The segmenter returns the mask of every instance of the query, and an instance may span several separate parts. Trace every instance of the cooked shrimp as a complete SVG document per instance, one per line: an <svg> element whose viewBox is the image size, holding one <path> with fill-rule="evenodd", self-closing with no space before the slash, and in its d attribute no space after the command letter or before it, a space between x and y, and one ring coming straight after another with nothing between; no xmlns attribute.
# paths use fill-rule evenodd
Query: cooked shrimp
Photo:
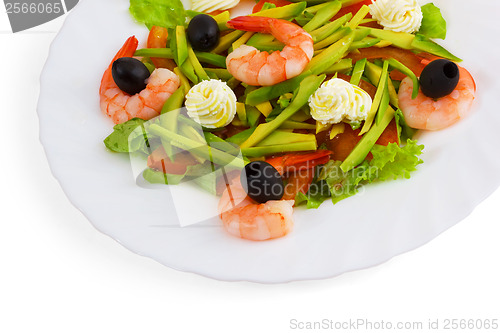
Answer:
<svg viewBox="0 0 500 333"><path fill-rule="evenodd" d="M238 237L251 240L259 241L282 237L290 232L293 227L293 217L292 219L294 201L290 200L268 201L263 204L258 204L248 197L239 180L235 180L233 184L229 185L224 192L220 200L218 207L223 224L226 230L231 234Z"/></svg>
<svg viewBox="0 0 500 333"><path fill-rule="evenodd" d="M399 93L399 106L403 113L406 121L409 126L417 129L433 130L437 130L445 128L455 123L462 118L469 114L472 104L474 100L476 87L473 79L469 72L463 68L459 66L459 81L454 91L450 94L444 97L435 100L435 99L425 96L420 89L417 98L412 99L413 82L407 77L401 83Z"/></svg>
<svg viewBox="0 0 500 333"><path fill-rule="evenodd" d="M299 26L286 20L265 17L241 16L228 21L227 25L234 29L272 34L276 39L285 44L285 46L282 51L275 51L270 54L267 52L261 52L254 47L246 45L242 45L227 56L226 63L228 71L237 79L249 85L260 86L268 86L273 85L299 75L304 69L311 59L314 52L313 45L313 41L310 35Z"/></svg>
<svg viewBox="0 0 500 333"><path fill-rule="evenodd" d="M133 35L125 43L116 55L111 63L105 72L101 81L100 91L100 104L102 112L110 116L115 124L119 124L136 117L148 120L159 115L164 103L179 86L180 81L177 75L167 69L161 68L155 69L148 79L146 88L139 93L134 95L130 95L122 91L115 83L112 76L112 65L115 60L122 57L132 57L137 49L138 41Z"/></svg>

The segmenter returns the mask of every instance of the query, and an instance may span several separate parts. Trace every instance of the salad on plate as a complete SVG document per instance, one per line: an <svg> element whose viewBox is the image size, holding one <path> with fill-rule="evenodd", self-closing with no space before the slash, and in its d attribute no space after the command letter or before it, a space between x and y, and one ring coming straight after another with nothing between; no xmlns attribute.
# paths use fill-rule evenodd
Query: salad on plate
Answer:
<svg viewBox="0 0 500 333"><path fill-rule="evenodd" d="M423 147L414 137L418 130L433 131L451 126L470 112L475 96L475 83L469 72L458 64L462 60L434 41L446 38L446 22L437 6L431 3L420 6L417 0L316 0L310 1L260 0L249 15L235 16L232 9L239 1L193 1L192 10L186 10L179 0L130 0L130 12L135 20L146 25L149 30L145 47L138 49L139 43L135 35L127 39L103 75L99 92L101 111L115 123L113 132L103 141L110 151L141 156L146 165L141 177L150 183L174 186L191 180L202 190L220 196L218 211L224 227L231 235L250 240L266 240L285 236L293 230L293 209L300 206L317 210L326 199L336 203L357 193L362 186L370 183L409 177L422 162Z"/></svg>

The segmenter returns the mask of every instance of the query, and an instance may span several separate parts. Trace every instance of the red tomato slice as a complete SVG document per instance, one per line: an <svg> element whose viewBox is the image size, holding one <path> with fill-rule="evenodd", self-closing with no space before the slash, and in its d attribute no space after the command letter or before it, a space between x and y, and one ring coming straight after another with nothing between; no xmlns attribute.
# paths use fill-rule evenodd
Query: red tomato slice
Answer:
<svg viewBox="0 0 500 333"><path fill-rule="evenodd" d="M253 8L252 13L260 12L265 3L268 3L275 4L277 8L278 7L286 6L287 5L291 4L293 3L286 0L260 0Z"/></svg>
<svg viewBox="0 0 500 333"><path fill-rule="evenodd" d="M150 31L147 42L147 48L163 48L167 47L168 30L166 28L155 26L153 26ZM173 60L169 59L161 58L151 58L151 59L156 68L167 68L172 71L176 66Z"/></svg>

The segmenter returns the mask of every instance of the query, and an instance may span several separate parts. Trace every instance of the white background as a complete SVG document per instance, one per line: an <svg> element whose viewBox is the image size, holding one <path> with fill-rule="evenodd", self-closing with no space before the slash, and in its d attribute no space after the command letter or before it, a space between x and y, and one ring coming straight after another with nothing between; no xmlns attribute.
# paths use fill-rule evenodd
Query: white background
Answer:
<svg viewBox="0 0 500 333"><path fill-rule="evenodd" d="M0 138L4 152L1 157L0 172L3 176L0 188L0 332L195 332L206 331L229 332L291 332L290 319L304 321L366 319L373 321L423 321L425 328L429 319L486 319L500 318L499 220L500 190L475 209L472 215L425 246L376 267L321 281L298 282L280 285L263 285L248 283L225 283L186 273L178 272L130 252L108 237L96 231L80 212L72 206L51 174L38 137L38 122L36 107L39 90L39 78L50 44L63 22L61 18L26 32L11 34L2 2L0 6L0 112L3 125ZM91 53L97 50L81 50Z"/></svg>

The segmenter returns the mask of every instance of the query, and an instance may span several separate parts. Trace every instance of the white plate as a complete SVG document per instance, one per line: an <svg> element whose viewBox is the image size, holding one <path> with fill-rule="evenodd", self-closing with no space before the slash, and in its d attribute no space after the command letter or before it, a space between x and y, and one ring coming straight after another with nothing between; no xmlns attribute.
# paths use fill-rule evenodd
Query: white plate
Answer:
<svg viewBox="0 0 500 333"><path fill-rule="evenodd" d="M500 51L497 41L500 30L493 15L500 10L500 4L493 0L470 1L436 0L448 22L448 38L444 45L465 60L464 64L477 80L478 92L473 115L453 127L439 132L422 134L419 141L426 145L423 164L410 180L388 182L367 187L363 193L343 201L335 206L328 201L318 210L297 209L295 230L285 238L264 242L250 242L231 237L219 226L208 224L181 228L176 220L169 192L165 188L149 189L136 186L127 156L107 152L102 141L111 131L113 123L99 112L98 91L101 76L115 53L128 36L135 34L141 42L147 38L147 29L134 23L128 12L128 0L84 0L70 14L54 42L41 79L41 91L39 103L40 133L52 171L73 204L84 213L96 228L115 239L133 252L152 258L169 267L222 280L243 280L270 283L327 278L349 271L373 266L426 243L467 216L477 205L496 189L500 182L497 127L500 122L498 107L499 81L497 77L497 57Z"/></svg>

